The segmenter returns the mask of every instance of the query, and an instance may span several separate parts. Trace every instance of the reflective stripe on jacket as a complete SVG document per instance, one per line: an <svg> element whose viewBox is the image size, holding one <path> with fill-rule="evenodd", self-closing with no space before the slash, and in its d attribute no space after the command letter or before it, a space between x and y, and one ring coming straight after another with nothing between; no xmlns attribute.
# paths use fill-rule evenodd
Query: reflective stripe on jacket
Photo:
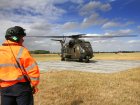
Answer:
<svg viewBox="0 0 140 105"><path fill-rule="evenodd" d="M25 47L18 45L19 44L14 42L8 41L7 43L7 41L2 45L4 46L0 46L0 55L4 54L0 58L0 87L8 87L13 85L19 82L26 82L26 81L23 75L24 75L30 79L32 86L34 86L38 85L39 81L39 69L37 64L33 58L31 56L29 52ZM19 62L20 66L20 68L16 61L17 60ZM5 57L8 56L8 58ZM10 48L9 46L10 44ZM12 48L12 52L11 50ZM13 55L14 53L14 57Z"/></svg>

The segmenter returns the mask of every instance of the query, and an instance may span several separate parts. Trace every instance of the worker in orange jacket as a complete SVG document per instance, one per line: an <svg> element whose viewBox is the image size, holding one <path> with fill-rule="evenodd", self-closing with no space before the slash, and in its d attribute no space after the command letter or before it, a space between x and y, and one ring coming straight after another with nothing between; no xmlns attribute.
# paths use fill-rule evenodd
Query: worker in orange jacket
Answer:
<svg viewBox="0 0 140 105"><path fill-rule="evenodd" d="M38 66L34 59L31 56L29 52L22 44L24 40L24 36L26 36L25 30L21 27L20 26L16 26L8 29L7 28L6 35L5 34L6 41L0 47L0 58L1 56L0 65L0 81L1 99L1 105L34 105L33 98L33 94L37 92L37 86L39 83L39 77L40 75Z"/></svg>

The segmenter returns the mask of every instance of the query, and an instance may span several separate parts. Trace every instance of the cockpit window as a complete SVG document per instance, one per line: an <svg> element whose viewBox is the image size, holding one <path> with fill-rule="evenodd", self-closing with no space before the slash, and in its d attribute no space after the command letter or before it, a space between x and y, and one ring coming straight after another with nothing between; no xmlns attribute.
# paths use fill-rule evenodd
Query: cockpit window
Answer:
<svg viewBox="0 0 140 105"><path fill-rule="evenodd" d="M91 47L91 44L89 42L85 42L85 47Z"/></svg>

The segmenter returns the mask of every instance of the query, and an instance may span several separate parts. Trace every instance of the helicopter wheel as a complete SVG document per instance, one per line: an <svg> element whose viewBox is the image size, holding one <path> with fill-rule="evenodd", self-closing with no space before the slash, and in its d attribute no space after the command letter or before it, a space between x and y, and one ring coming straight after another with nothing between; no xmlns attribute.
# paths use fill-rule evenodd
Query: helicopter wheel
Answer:
<svg viewBox="0 0 140 105"><path fill-rule="evenodd" d="M85 61L85 63L89 63L89 58L90 57L86 56Z"/></svg>
<svg viewBox="0 0 140 105"><path fill-rule="evenodd" d="M68 58L64 58L64 61L68 61Z"/></svg>
<svg viewBox="0 0 140 105"><path fill-rule="evenodd" d="M79 62L83 62L83 59L81 58L79 58Z"/></svg>
<svg viewBox="0 0 140 105"><path fill-rule="evenodd" d="M61 58L61 61L65 61L65 58Z"/></svg>

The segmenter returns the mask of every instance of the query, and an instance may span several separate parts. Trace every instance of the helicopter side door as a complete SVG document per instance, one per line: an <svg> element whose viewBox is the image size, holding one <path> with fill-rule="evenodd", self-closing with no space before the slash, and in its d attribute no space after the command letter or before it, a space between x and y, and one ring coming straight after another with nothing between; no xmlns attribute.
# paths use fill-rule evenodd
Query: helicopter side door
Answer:
<svg viewBox="0 0 140 105"><path fill-rule="evenodd" d="M73 59L77 59L81 58L82 54L84 53L84 51L80 45L81 44L75 44L71 50L71 58Z"/></svg>

